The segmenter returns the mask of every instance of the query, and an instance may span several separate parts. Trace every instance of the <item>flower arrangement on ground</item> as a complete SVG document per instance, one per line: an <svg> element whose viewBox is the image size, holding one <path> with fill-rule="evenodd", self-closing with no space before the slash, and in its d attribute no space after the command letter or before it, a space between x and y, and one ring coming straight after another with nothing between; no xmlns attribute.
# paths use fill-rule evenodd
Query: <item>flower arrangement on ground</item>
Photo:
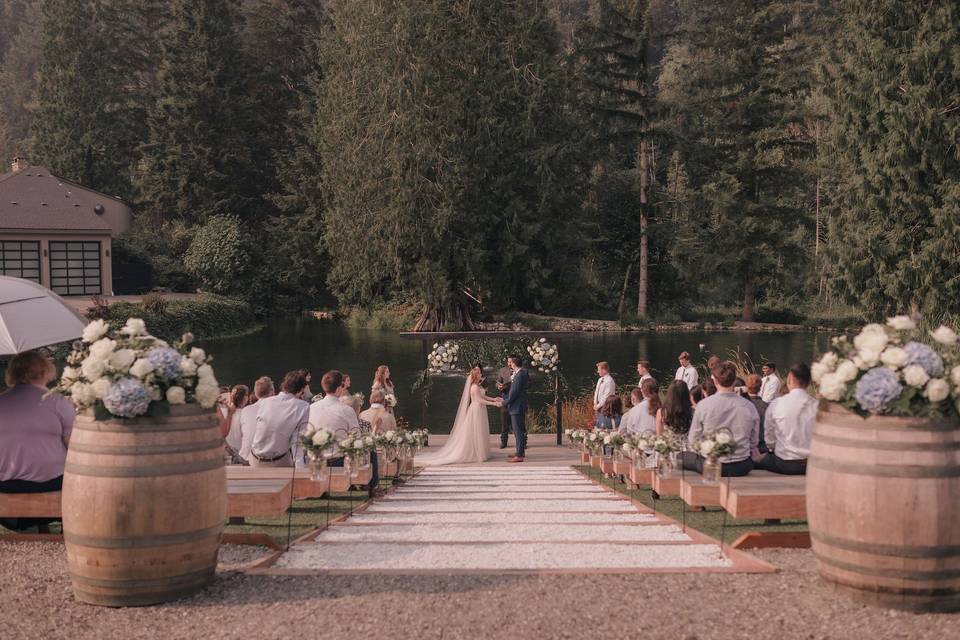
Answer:
<svg viewBox="0 0 960 640"><path fill-rule="evenodd" d="M436 374L446 373L457 369L459 346L455 341L446 341L441 344L435 343L432 350L427 359L429 373Z"/></svg>
<svg viewBox="0 0 960 640"><path fill-rule="evenodd" d="M569 443L576 447L582 447L589 432L583 429L565 429L565 435Z"/></svg>
<svg viewBox="0 0 960 640"><path fill-rule="evenodd" d="M558 346L547 342L545 338L541 338L526 349L531 358L531 365L535 368L542 372L552 373L558 370L559 359Z"/></svg>
<svg viewBox="0 0 960 640"><path fill-rule="evenodd" d="M585 447L592 453L594 453L603 447L604 434L595 430L588 432L584 440Z"/></svg>
<svg viewBox="0 0 960 640"><path fill-rule="evenodd" d="M78 410L93 410L97 419L120 418L134 418L145 415L162 416L169 412L169 406L195 402L205 409L213 408L219 394L219 386L208 356L203 349L190 346L194 337L187 333L172 348L168 343L149 334L143 320L131 317L119 331L102 319L94 320L84 329L81 340L75 342L55 392L71 398Z"/></svg>
<svg viewBox="0 0 960 640"><path fill-rule="evenodd" d="M604 453L608 452L612 455L617 454L618 458L622 452L621 448L626 441L624 436L618 432L614 431L603 436L603 447Z"/></svg>
<svg viewBox="0 0 960 640"><path fill-rule="evenodd" d="M833 338L832 349L810 368L820 397L839 404L864 417L871 415L914 416L937 418L960 416L960 339L954 329L943 326L924 335L915 321L905 315L888 319L886 325L868 323L851 341L845 336Z"/></svg>

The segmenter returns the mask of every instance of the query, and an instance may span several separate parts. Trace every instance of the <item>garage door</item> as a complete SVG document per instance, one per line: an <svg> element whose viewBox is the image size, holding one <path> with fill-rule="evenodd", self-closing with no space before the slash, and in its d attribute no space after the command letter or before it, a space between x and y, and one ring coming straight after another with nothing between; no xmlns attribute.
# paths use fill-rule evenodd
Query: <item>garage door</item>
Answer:
<svg viewBox="0 0 960 640"><path fill-rule="evenodd" d="M51 278L51 288L57 293L63 295L92 295L101 294L101 254L99 241L50 241L49 245Z"/></svg>
<svg viewBox="0 0 960 640"><path fill-rule="evenodd" d="M0 274L21 278L40 283L40 241L5 241L0 242Z"/></svg>

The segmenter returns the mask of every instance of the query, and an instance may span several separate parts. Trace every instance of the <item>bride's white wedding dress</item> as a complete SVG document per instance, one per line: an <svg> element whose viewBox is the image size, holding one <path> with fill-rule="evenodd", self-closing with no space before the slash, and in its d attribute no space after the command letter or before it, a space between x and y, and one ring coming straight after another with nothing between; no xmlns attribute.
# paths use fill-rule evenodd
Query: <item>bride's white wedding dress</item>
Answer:
<svg viewBox="0 0 960 640"><path fill-rule="evenodd" d="M416 464L426 466L436 466L454 464L478 463L486 461L490 455L490 439L487 406L495 405L494 401L487 398L481 386L473 383L468 378L451 432L445 444L438 451L417 455Z"/></svg>

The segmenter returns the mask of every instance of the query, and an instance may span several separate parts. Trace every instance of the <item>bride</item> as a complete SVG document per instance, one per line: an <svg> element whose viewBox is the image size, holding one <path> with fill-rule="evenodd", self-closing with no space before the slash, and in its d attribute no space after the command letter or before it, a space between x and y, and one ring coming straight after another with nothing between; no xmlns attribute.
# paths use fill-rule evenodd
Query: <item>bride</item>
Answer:
<svg viewBox="0 0 960 640"><path fill-rule="evenodd" d="M500 406L501 400L487 397L482 386L483 377L480 365L475 365L470 371L451 432L445 444L437 451L417 456L417 463L426 466L436 466L452 464L477 463L485 461L489 458L489 423L487 413L487 406Z"/></svg>

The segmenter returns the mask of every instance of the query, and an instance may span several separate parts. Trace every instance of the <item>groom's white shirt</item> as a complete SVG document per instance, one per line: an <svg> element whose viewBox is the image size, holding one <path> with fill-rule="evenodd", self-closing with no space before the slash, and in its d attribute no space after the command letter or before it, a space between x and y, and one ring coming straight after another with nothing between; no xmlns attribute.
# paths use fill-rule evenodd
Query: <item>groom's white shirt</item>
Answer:
<svg viewBox="0 0 960 640"><path fill-rule="evenodd" d="M606 374L598 380L594 396L594 407L596 411L600 411L607 398L615 394L616 390L615 382L610 374Z"/></svg>

